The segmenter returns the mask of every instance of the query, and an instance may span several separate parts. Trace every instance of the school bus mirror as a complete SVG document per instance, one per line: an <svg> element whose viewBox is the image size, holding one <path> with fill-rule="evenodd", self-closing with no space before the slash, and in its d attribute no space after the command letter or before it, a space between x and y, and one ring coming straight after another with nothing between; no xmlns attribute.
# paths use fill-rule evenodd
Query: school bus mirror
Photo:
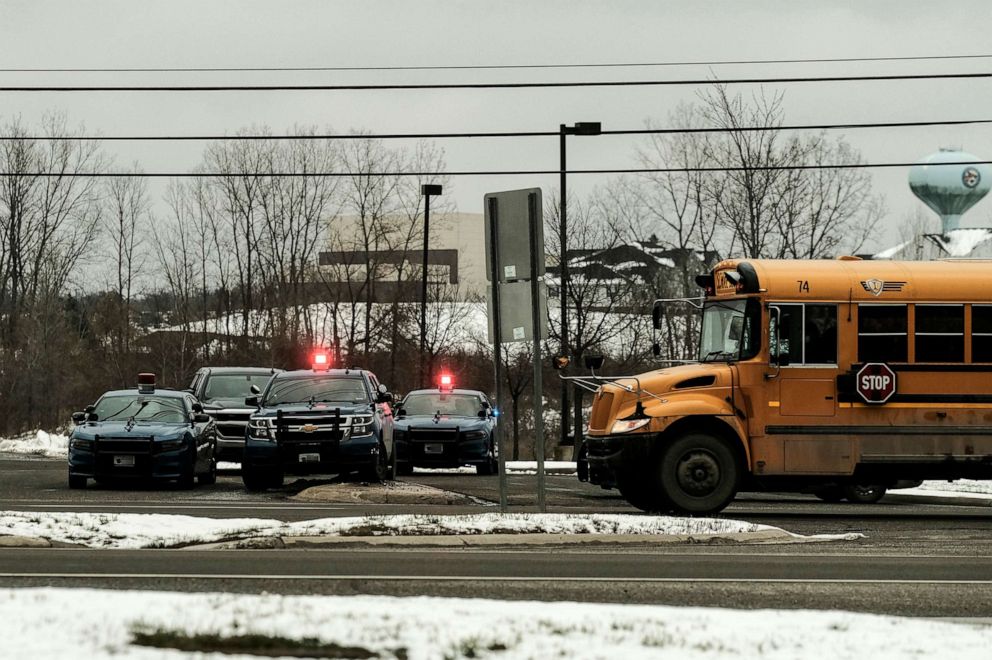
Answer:
<svg viewBox="0 0 992 660"><path fill-rule="evenodd" d="M602 369L605 360L604 356L600 355L595 355L591 356L586 356L584 360L585 368L592 370Z"/></svg>

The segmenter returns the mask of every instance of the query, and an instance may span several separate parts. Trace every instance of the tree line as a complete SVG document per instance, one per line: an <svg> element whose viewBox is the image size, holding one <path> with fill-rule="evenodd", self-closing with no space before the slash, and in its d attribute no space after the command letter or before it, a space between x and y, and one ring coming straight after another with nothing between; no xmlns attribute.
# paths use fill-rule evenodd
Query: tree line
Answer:
<svg viewBox="0 0 992 660"><path fill-rule="evenodd" d="M0 434L62 426L70 413L108 389L133 386L138 370L155 371L164 385L182 388L203 364L303 367L313 346L333 348L339 364L370 367L397 392L418 386L419 334L426 334L428 376L443 365L465 382L492 389L491 350L477 331L484 304L430 271L428 327L421 328L416 303L422 266L408 256L423 247L421 183L441 183L450 194L443 150L429 140L398 148L359 134L348 140L314 140L315 127L295 127L289 140L249 140L245 136L270 133L268 127L254 127L205 148L194 177L171 182L158 201L135 164L123 169L63 116L52 115L35 127L13 118L0 129ZM732 96L717 85L667 117L668 126L723 128L723 133L652 134L633 155L648 167L676 168L674 172L622 177L606 181L584 199L569 199L569 253L574 259L655 236L663 244L688 255L819 258L857 250L885 212L865 170L805 169L805 165L860 162L860 155L843 139L784 133L782 96ZM692 278L710 266L699 259L684 259L621 277L605 277L592 270L574 269L568 289L571 348L577 362L590 353L607 354L610 372L651 368L649 310L654 297L699 296ZM531 355L522 347L506 355L514 454L530 455ZM698 327L692 314L668 317L664 359L692 359ZM549 194L545 211L547 264L559 266L557 195ZM544 378L549 447L555 442L557 380L550 371ZM551 304L549 354L557 352L561 316ZM318 267L321 250L352 255L343 261ZM453 208L447 196L432 201L432 220ZM119 177L69 176L123 171ZM576 395L573 414L580 415L585 401ZM320 171L349 173L339 177L319 176ZM386 174L418 171L423 177Z"/></svg>

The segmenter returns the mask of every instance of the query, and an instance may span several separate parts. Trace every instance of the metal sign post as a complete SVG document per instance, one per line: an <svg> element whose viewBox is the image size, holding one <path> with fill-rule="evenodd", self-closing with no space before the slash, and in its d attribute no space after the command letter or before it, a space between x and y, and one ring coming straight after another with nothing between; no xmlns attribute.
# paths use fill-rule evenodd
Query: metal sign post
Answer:
<svg viewBox="0 0 992 660"><path fill-rule="evenodd" d="M486 199L490 218L489 229L489 251L492 286L493 340L494 357L495 391L498 414L495 430L498 459L498 468L500 511L506 513L508 506L507 483L503 437L504 437L502 416L503 410L502 365L501 347L502 342L499 293L500 295L499 259L498 204L494 196Z"/></svg>
<svg viewBox="0 0 992 660"><path fill-rule="evenodd" d="M530 274L533 333L533 405L535 432L535 450L537 465L538 489L538 503L539 511L545 513L546 509L545 467L544 462L545 456L543 422L543 393L541 349L542 327L541 292L538 259L544 257L540 247L540 237L542 217L538 205L538 194L528 193L528 206L530 249Z"/></svg>
<svg viewBox="0 0 992 660"><path fill-rule="evenodd" d="M538 503L542 513L546 509L542 386L541 371L541 340L548 338L546 286L543 280L545 270L541 192L538 188L486 194L487 277L491 280L490 309L490 339L493 343L497 403L503 405L503 367L504 343L521 343L532 342L535 428L535 457L537 461ZM505 467L505 452L501 450L505 433L498 421L497 432L501 449L499 457L501 510L506 511L507 501ZM526 231L529 241L520 240Z"/></svg>

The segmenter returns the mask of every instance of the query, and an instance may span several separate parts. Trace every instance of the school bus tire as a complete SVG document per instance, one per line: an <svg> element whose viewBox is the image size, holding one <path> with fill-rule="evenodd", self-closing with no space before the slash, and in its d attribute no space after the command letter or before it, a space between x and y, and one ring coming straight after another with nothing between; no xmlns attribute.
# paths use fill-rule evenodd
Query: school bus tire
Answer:
<svg viewBox="0 0 992 660"><path fill-rule="evenodd" d="M671 505L667 503L654 482L646 472L635 474L631 472L622 472L617 475L617 488L624 499L633 506L647 513L666 513L671 509Z"/></svg>
<svg viewBox="0 0 992 660"><path fill-rule="evenodd" d="M821 500L828 503L838 503L844 500L845 495L842 489L837 486L827 486L813 491L814 495Z"/></svg>
<svg viewBox="0 0 992 660"><path fill-rule="evenodd" d="M843 487L844 497L850 502L856 504L871 504L876 503L883 498L887 490L885 486L874 484L848 484Z"/></svg>
<svg viewBox="0 0 992 660"><path fill-rule="evenodd" d="M704 515L717 513L726 507L736 494L742 471L741 462L728 440L699 430L682 434L665 447L659 456L656 473L658 480L658 491L674 512L686 515Z"/></svg>

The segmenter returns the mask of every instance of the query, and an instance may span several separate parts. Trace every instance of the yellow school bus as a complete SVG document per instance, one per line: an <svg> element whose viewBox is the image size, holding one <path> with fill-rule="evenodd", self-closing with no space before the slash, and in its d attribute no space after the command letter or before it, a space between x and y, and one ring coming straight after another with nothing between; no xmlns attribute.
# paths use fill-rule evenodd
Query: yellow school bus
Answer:
<svg viewBox="0 0 992 660"><path fill-rule="evenodd" d="M644 510L704 514L720 511L742 490L829 492L829 488L890 486L901 480L973 478L992 479L992 262L970 261L922 262L873 261L844 257L834 261L762 260L726 260L696 280L703 290L698 362L610 380L596 389L585 441L589 480L604 486L616 486L628 502ZM656 302L655 327L659 318L674 303Z"/></svg>

